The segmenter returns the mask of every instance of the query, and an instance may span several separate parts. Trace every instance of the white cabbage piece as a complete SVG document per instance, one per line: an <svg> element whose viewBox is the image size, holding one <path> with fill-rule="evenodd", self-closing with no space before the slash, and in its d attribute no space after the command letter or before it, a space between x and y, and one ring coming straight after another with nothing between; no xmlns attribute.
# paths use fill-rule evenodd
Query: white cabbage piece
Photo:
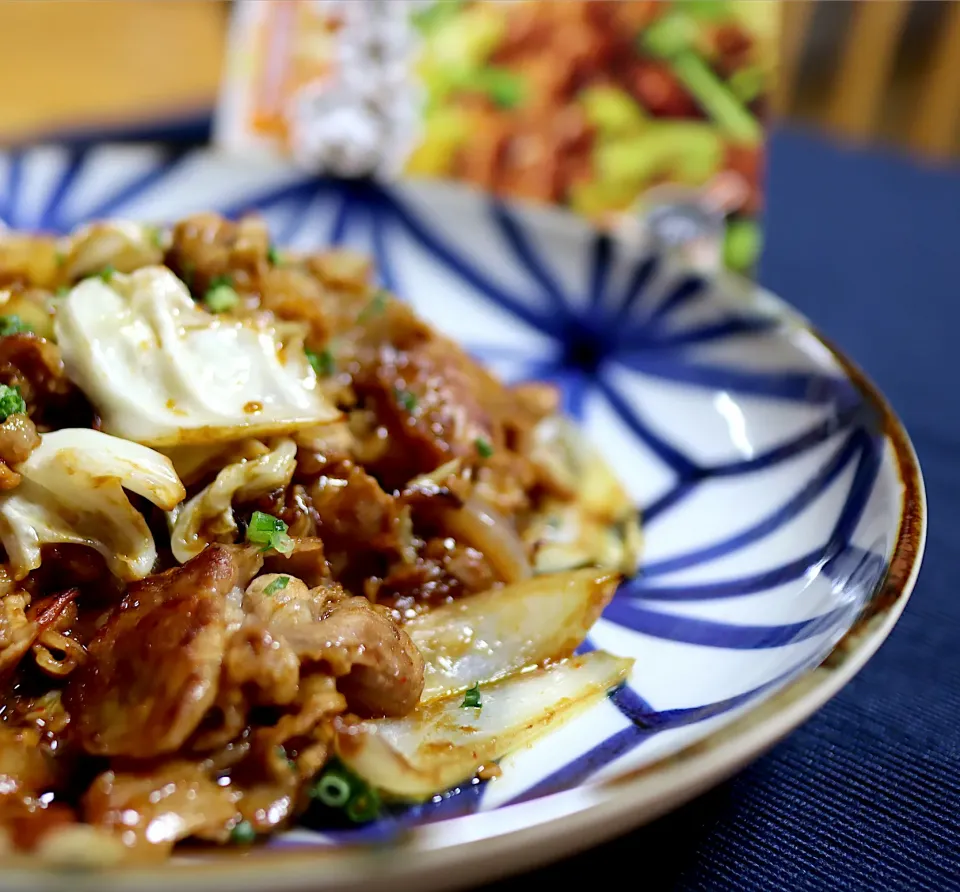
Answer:
<svg viewBox="0 0 960 892"><path fill-rule="evenodd" d="M79 228L61 241L60 250L64 258L62 270L68 280L73 281L81 277L99 273L109 266L121 273L131 272L140 267L162 263L164 253L162 240L166 237L159 228L145 224L126 220L107 220L92 223Z"/></svg>
<svg viewBox="0 0 960 892"><path fill-rule="evenodd" d="M238 461L223 468L214 481L187 502L174 509L168 516L171 522L171 548L175 558L182 563L197 555L212 541L233 542L237 528L232 508L234 499L249 500L288 485L296 468L297 445L290 439L284 439L277 444L273 450L255 459Z"/></svg>
<svg viewBox="0 0 960 892"><path fill-rule="evenodd" d="M14 467L23 478L18 487L0 495L0 540L6 549L15 579L21 579L40 565L42 545L71 542L91 547L103 555L112 573L125 580L139 579L149 574L156 558L156 546L144 517L131 505L125 489L142 496L162 509L170 510L185 497L185 491L168 458L150 448L90 429L65 429L42 435L40 444L25 461Z"/></svg>
<svg viewBox="0 0 960 892"><path fill-rule="evenodd" d="M643 543L641 519L632 499L600 452L573 423L558 415L543 420L536 428L532 459L560 490L566 490L569 499L547 497L523 535L524 543L535 551L534 565L537 573L550 573L585 565L593 565L632 575L636 572Z"/></svg>
<svg viewBox="0 0 960 892"><path fill-rule="evenodd" d="M596 651L539 669L515 674L489 685L480 685L481 708L464 707L461 694L423 704L404 718L371 720L338 728L336 740L337 756L355 773L388 796L410 801L423 801L473 777L479 769L532 742L591 705L626 680L634 661Z"/></svg>
<svg viewBox="0 0 960 892"><path fill-rule="evenodd" d="M203 445L189 445L164 448L159 450L170 458L177 473L184 485L188 487L217 470L231 464L260 457L270 452L270 448L256 437L228 442Z"/></svg>
<svg viewBox="0 0 960 892"><path fill-rule="evenodd" d="M584 569L544 576L456 600L409 621L404 627L425 660L425 683L421 702L463 691L479 679L494 680L529 666L568 657L582 641L613 595L620 578L619 574L593 569Z"/></svg>
<svg viewBox="0 0 960 892"><path fill-rule="evenodd" d="M68 373L98 409L106 432L155 447L224 442L250 437L281 434L337 420L341 414L320 392L317 376L307 360L300 328L268 324L260 318L235 318L212 315L196 305L185 285L168 268L158 266L141 268L129 275L113 274L107 282L97 277L82 280L59 304L54 328Z"/></svg>

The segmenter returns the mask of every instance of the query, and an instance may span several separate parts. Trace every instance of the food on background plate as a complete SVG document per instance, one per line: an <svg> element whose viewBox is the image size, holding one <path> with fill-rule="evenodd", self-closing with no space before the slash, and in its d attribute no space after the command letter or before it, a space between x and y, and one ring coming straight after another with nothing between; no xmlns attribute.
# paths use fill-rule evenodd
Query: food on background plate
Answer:
<svg viewBox="0 0 960 892"><path fill-rule="evenodd" d="M300 822L371 821L383 811L428 799L477 776L494 777L500 759L588 707L627 679L632 662L601 651L574 655L624 575L635 572L640 545L639 517L622 487L576 429L557 415L558 395L544 383L505 385L398 299L375 285L369 259L341 249L294 255L275 248L262 221L198 214L165 228L122 221L99 221L62 238L5 233L0 238L0 826L3 857L108 862L165 858L180 841L246 845Z"/></svg>
<svg viewBox="0 0 960 892"><path fill-rule="evenodd" d="M292 0L273 4L241 0L235 6L215 131L215 142L232 152L279 154L326 173L343 176L424 177L459 180L499 195L565 206L604 226L632 233L658 206L693 201L721 219L701 235L716 243L711 253L738 271L752 271L760 248L765 129L776 64L779 12L777 0L352 0Z"/></svg>

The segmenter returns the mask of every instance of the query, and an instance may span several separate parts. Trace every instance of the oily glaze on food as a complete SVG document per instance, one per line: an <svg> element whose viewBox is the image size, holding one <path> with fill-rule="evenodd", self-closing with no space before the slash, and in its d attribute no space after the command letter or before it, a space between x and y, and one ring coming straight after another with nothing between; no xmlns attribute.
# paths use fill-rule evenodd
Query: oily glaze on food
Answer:
<svg viewBox="0 0 960 892"><path fill-rule="evenodd" d="M496 762L624 681L631 662L600 652L570 658L626 573L636 568L639 522L626 494L575 430L556 417L557 396L544 385L505 386L398 300L374 286L368 260L345 251L281 256L260 221L201 214L165 229L124 222L95 223L64 239L11 235L0 238L0 643L0 850L10 857L106 862L164 857L182 839L245 845L301 819L370 821L384 802L425 799L477 774L496 775Z"/></svg>

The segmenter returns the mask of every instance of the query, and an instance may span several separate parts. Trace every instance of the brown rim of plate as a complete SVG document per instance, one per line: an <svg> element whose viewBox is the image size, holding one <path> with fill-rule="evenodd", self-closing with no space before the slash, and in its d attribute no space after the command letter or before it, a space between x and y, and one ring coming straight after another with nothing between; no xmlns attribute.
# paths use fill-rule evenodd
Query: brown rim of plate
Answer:
<svg viewBox="0 0 960 892"><path fill-rule="evenodd" d="M509 851L528 843L524 831L538 829L542 835L564 834L564 824L583 823L594 814L616 829L580 843L569 844L561 858L654 818L706 791L773 747L777 742L809 718L845 685L880 647L909 598L918 572L926 534L925 493L917 457L904 427L885 398L862 370L828 339L787 304L781 306L827 349L867 402L878 412L878 425L892 446L902 487L900 527L885 575L851 627L819 665L806 671L707 736L649 764L597 783L582 785L498 810L505 813L535 803L559 802L591 787L599 794L596 801L579 809L559 810L556 815L509 834L515 840ZM219 873L218 880L241 879L233 873L270 867L278 889L304 889L302 874L280 876L275 872L280 863L292 873L312 865L342 861L351 878L341 877L353 889L356 881L385 882L394 875L394 870L367 875L360 861L367 862L371 844L360 842L326 847L302 846L254 849L242 853L219 846L190 851L205 856L202 862L185 863L169 860L161 863L180 880ZM649 808L644 819L631 821L623 815L632 798L625 789L670 773L727 746L748 732L759 740L721 755L719 763L670 796L661 796L669 805ZM437 870L453 849L475 850L503 839L502 835L452 844L430 852L417 853L408 850L422 825L415 825L375 848L384 852L407 852L430 861L425 870ZM89 878L120 879L153 873L160 865L133 863L95 869ZM49 876L53 865L37 863L27 856L10 865L11 878ZM776 718L790 707L796 717L783 728L775 728ZM851 667L850 675L838 681L838 669ZM526 868L546 859L526 858ZM406 864L398 872L411 880ZM606 811L615 802L621 807ZM438 888L429 882L424 888Z"/></svg>

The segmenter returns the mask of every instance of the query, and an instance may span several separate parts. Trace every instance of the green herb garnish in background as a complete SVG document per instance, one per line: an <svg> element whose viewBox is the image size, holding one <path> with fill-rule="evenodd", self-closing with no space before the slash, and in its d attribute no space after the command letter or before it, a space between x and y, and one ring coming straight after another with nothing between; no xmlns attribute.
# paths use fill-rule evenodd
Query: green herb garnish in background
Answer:
<svg viewBox="0 0 960 892"><path fill-rule="evenodd" d="M383 289L379 289L374 295L369 302L357 316L357 323L365 323L375 316L380 314L385 310L387 301L387 294Z"/></svg>
<svg viewBox="0 0 960 892"><path fill-rule="evenodd" d="M527 94L526 82L522 76L508 69L493 66L489 66L472 73L469 79L464 82L464 86L470 89L475 89L483 93L498 107L506 109L513 109L523 104Z"/></svg>
<svg viewBox="0 0 960 892"><path fill-rule="evenodd" d="M352 822L363 823L373 820L379 815L381 808L381 800L377 790L335 761L327 767L310 788L310 796L328 808L341 809Z"/></svg>
<svg viewBox="0 0 960 892"><path fill-rule="evenodd" d="M56 266L60 267L64 264L66 259L66 255L61 250L56 250L54 253L54 259Z"/></svg>
<svg viewBox="0 0 960 892"><path fill-rule="evenodd" d="M483 458L490 458L494 453L493 447L488 440L482 437L479 437L473 442L479 455Z"/></svg>
<svg viewBox="0 0 960 892"><path fill-rule="evenodd" d="M727 83L732 92L743 102L749 104L759 97L763 91L765 84L765 72L758 66L746 66L734 72L730 77Z"/></svg>
<svg viewBox="0 0 960 892"><path fill-rule="evenodd" d="M743 272L751 270L758 261L762 244L762 238L759 226L756 221L745 219L735 219L727 221L723 246L724 262L726 267L737 272Z"/></svg>
<svg viewBox="0 0 960 892"><path fill-rule="evenodd" d="M213 279L204 296L203 301L207 308L214 313L220 313L228 311L236 307L239 302L239 296L233 286L232 281L228 276L220 276Z"/></svg>
<svg viewBox="0 0 960 892"><path fill-rule="evenodd" d="M698 52L695 45L698 32L697 24L680 11L664 15L648 27L639 38L644 49L663 59L701 108L727 136L741 143L754 144L763 139L763 128L728 86L722 81Z"/></svg>
<svg viewBox="0 0 960 892"><path fill-rule="evenodd" d="M289 576L279 576L266 586L263 591L264 595L270 596L286 588L289 582L290 578Z"/></svg>
<svg viewBox="0 0 960 892"><path fill-rule="evenodd" d="M242 820L234 826L230 832L230 842L237 845L251 845L255 840L257 835L251 823L245 820Z"/></svg>
<svg viewBox="0 0 960 892"><path fill-rule="evenodd" d="M306 348L305 353L308 361L315 372L319 377L330 377L335 371L335 361L333 355L329 349L324 349L318 353Z"/></svg>
<svg viewBox="0 0 960 892"><path fill-rule="evenodd" d="M479 683L475 683L472 687L468 688L465 692L463 701L460 708L482 708L482 704Z"/></svg>
<svg viewBox="0 0 960 892"><path fill-rule="evenodd" d="M464 4L464 0L436 0L431 4L416 10L410 15L411 22L416 29L424 34L430 33L446 22L453 20L461 10Z"/></svg>
<svg viewBox="0 0 960 892"><path fill-rule="evenodd" d="M27 408L19 387L0 384L0 421L5 421L9 416L17 414L26 414Z"/></svg>
<svg viewBox="0 0 960 892"><path fill-rule="evenodd" d="M63 285L56 288L55 295L57 297L64 297L69 294L70 290L70 286Z"/></svg>
<svg viewBox="0 0 960 892"><path fill-rule="evenodd" d="M267 259L270 264L274 266L278 266L281 265L281 259L279 253L274 245L270 245L267 251Z"/></svg>
<svg viewBox="0 0 960 892"><path fill-rule="evenodd" d="M162 250L164 247L164 233L162 228L158 226L150 226L148 232L149 238L153 246Z"/></svg>
<svg viewBox="0 0 960 892"><path fill-rule="evenodd" d="M0 316L0 337L21 333L29 333L35 331L30 325L22 321L19 316L13 314L6 316Z"/></svg>
<svg viewBox="0 0 960 892"><path fill-rule="evenodd" d="M98 275L104 283L109 283L117 272L116 268L112 265L108 264L101 269Z"/></svg>
<svg viewBox="0 0 960 892"><path fill-rule="evenodd" d="M293 550L294 543L287 532L288 528L286 523L280 519L264 512L254 511L249 522L246 533L246 542L260 546L263 552L273 550L282 554L286 554Z"/></svg>
<svg viewBox="0 0 960 892"><path fill-rule="evenodd" d="M405 411L412 413L415 409L417 405L417 398L411 391L395 388L394 395L397 402Z"/></svg>

